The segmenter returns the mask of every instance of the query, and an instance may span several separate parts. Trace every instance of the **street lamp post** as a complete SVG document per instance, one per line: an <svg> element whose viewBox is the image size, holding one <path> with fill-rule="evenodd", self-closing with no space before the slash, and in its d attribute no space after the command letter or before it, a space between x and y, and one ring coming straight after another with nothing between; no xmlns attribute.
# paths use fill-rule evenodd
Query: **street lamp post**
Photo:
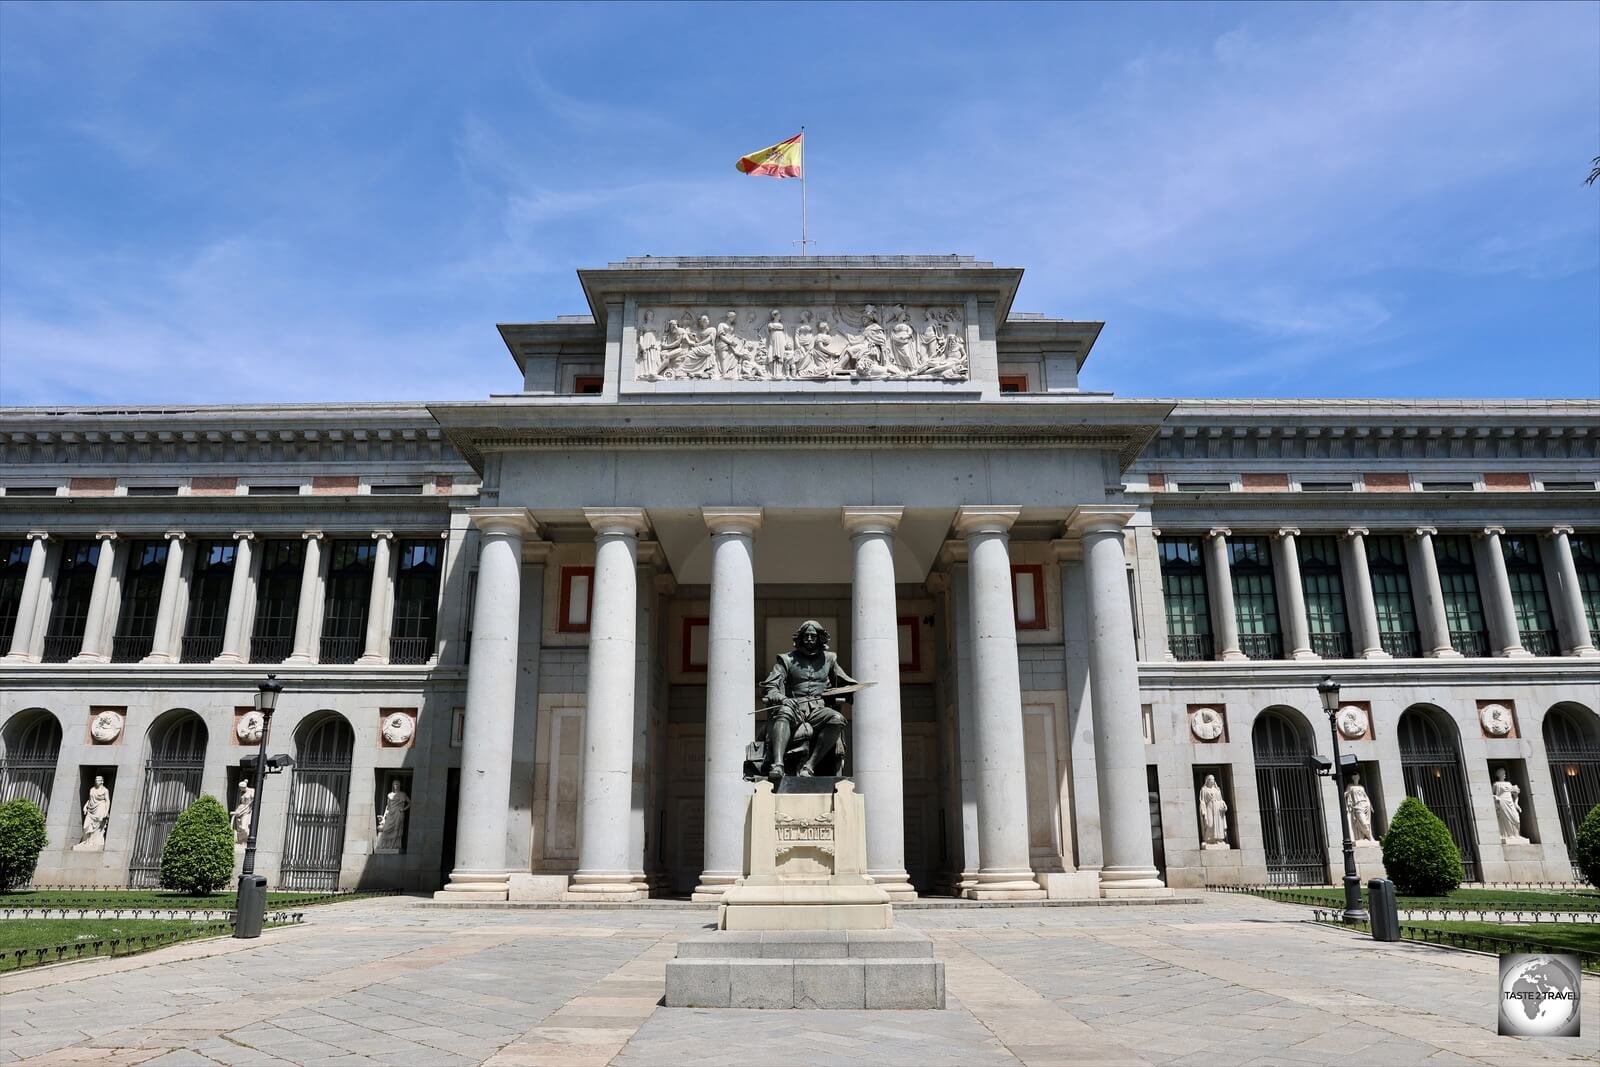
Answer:
<svg viewBox="0 0 1600 1067"><path fill-rule="evenodd" d="M262 729L254 769L254 792L249 829L236 899L235 938L259 938L265 915L265 879L254 874L259 824L263 802L263 792L268 760L266 754L272 718L282 686L272 674L259 684L254 703L255 709L262 717Z"/></svg>
<svg viewBox="0 0 1600 1067"><path fill-rule="evenodd" d="M1340 685L1330 676L1324 676L1316 686L1329 724L1337 786L1335 802L1340 813L1343 841L1345 903L1343 913L1344 922L1354 924L1368 922L1368 913L1362 906L1360 882L1355 859L1355 849L1350 827L1349 814L1345 804L1346 770L1340 747L1340 740L1336 724L1339 702Z"/></svg>

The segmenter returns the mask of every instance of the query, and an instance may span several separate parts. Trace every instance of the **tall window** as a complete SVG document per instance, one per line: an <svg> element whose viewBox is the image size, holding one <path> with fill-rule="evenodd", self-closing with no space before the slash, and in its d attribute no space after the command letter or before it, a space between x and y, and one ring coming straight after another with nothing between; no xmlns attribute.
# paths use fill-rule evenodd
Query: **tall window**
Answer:
<svg viewBox="0 0 1600 1067"><path fill-rule="evenodd" d="M32 540L0 540L0 650L9 650L20 608L24 582L32 547Z"/></svg>
<svg viewBox="0 0 1600 1067"><path fill-rule="evenodd" d="M203 663L213 661L222 651L237 550L235 541L202 542L196 549L189 593L189 605L181 653L182 663Z"/></svg>
<svg viewBox="0 0 1600 1067"><path fill-rule="evenodd" d="M262 562L257 585L257 604L251 644L251 663L281 663L293 649L294 634L305 555L304 540L266 541L262 547Z"/></svg>
<svg viewBox="0 0 1600 1067"><path fill-rule="evenodd" d="M1510 534L1501 537L1501 544L1506 566L1513 607L1516 615L1521 643L1528 652L1540 656L1559 655L1559 638L1554 625L1536 535Z"/></svg>
<svg viewBox="0 0 1600 1067"><path fill-rule="evenodd" d="M1192 538L1172 538L1159 540L1163 594L1171 653L1178 660L1205 660L1214 657L1205 571L1200 540Z"/></svg>
<svg viewBox="0 0 1600 1067"><path fill-rule="evenodd" d="M329 566L321 644L321 663L354 663L363 650L377 544L370 539L364 541L344 540L334 542Z"/></svg>
<svg viewBox="0 0 1600 1067"><path fill-rule="evenodd" d="M436 538L430 541L419 540L402 542L399 549L394 596L395 601L390 649L390 662L401 664L425 664L433 655L436 632L442 541Z"/></svg>
<svg viewBox="0 0 1600 1067"><path fill-rule="evenodd" d="M1300 539L1298 546L1302 584L1305 598L1310 644L1313 651L1323 658L1348 659L1353 655L1336 538L1326 536L1313 536Z"/></svg>
<svg viewBox="0 0 1600 1067"><path fill-rule="evenodd" d="M1381 535L1367 538L1366 544L1381 647L1394 656L1413 658L1420 656L1420 643L1403 541L1399 536Z"/></svg>
<svg viewBox="0 0 1600 1067"><path fill-rule="evenodd" d="M94 575L102 545L97 539L64 542L54 587L42 658L46 663L64 663L81 650L88 614Z"/></svg>
<svg viewBox="0 0 1600 1067"><path fill-rule="evenodd" d="M1600 537L1589 535L1568 536L1577 573L1577 582L1591 635L1600 634Z"/></svg>
<svg viewBox="0 0 1600 1067"><path fill-rule="evenodd" d="M1488 638L1470 540L1466 536L1449 535L1434 537L1434 548L1451 644L1455 650L1465 656L1481 657L1489 654Z"/></svg>
<svg viewBox="0 0 1600 1067"><path fill-rule="evenodd" d="M1276 659L1282 656L1282 644L1269 542L1263 537L1239 537L1227 541L1231 579L1241 650L1252 659Z"/></svg>
<svg viewBox="0 0 1600 1067"><path fill-rule="evenodd" d="M111 661L121 663L137 662L151 653L168 551L168 541L136 541L131 544L123 578L121 604L112 643Z"/></svg>

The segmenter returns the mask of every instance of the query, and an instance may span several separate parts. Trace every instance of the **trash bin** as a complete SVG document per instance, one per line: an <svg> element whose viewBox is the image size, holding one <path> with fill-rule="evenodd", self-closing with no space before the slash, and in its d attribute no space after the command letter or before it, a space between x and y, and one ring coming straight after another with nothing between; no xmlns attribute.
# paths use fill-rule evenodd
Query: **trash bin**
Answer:
<svg viewBox="0 0 1600 1067"><path fill-rule="evenodd" d="M261 934L265 912L267 879L263 876L251 874L240 877L234 938L258 938Z"/></svg>
<svg viewBox="0 0 1600 1067"><path fill-rule="evenodd" d="M1371 879L1368 884L1368 905L1372 938L1381 941L1396 941L1400 939L1396 892L1393 882L1387 879Z"/></svg>

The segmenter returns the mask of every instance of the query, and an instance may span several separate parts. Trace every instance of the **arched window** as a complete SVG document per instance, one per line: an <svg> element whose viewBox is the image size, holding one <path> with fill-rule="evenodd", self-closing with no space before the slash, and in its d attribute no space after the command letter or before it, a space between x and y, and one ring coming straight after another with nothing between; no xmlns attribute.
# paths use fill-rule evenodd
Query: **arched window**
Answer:
<svg viewBox="0 0 1600 1067"><path fill-rule="evenodd" d="M1313 749L1308 728L1284 711L1269 709L1258 715L1251 732L1263 837L1269 881L1273 884L1320 885L1329 882L1318 778L1307 761Z"/></svg>
<svg viewBox="0 0 1600 1067"><path fill-rule="evenodd" d="M1466 882L1480 881L1475 831L1454 728L1439 709L1418 705L1403 713L1397 725L1406 795L1418 798L1445 823L1460 853Z"/></svg>
<svg viewBox="0 0 1600 1067"><path fill-rule="evenodd" d="M1577 705L1569 704L1553 706L1544 718L1543 733L1564 842L1571 858L1578 827L1591 809L1600 804L1600 721L1594 713ZM1574 863L1574 879L1582 876Z"/></svg>
<svg viewBox="0 0 1600 1067"><path fill-rule="evenodd" d="M338 887L347 815L354 733L346 720L336 713L326 712L305 720L296 732L296 762L291 781L289 815L279 881L281 888L303 890L331 890Z"/></svg>
<svg viewBox="0 0 1600 1067"><path fill-rule="evenodd" d="M154 723L149 731L144 785L129 870L129 884L137 889L159 886L161 854L168 836L178 817L200 794L208 735L203 720L193 711L177 710L166 713Z"/></svg>
<svg viewBox="0 0 1600 1067"><path fill-rule="evenodd" d="M34 709L15 716L0 735L0 803L21 797L30 800L43 812L47 814L54 781L62 734L60 724L52 713L43 709Z"/></svg>

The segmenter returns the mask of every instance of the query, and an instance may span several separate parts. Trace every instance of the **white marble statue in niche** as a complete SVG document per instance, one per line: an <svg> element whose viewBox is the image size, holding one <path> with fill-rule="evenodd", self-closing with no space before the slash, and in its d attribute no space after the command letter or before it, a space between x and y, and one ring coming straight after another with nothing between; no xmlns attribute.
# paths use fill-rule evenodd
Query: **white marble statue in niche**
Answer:
<svg viewBox="0 0 1600 1067"><path fill-rule="evenodd" d="M1214 775L1208 774L1199 792L1199 806L1202 834L1202 848L1207 849L1229 849L1227 817L1228 805Z"/></svg>
<svg viewBox="0 0 1600 1067"><path fill-rule="evenodd" d="M637 312L636 379L640 381L679 380L734 380L738 381L968 379L969 371L964 317L957 307L912 307L896 304L885 311L872 304L836 306L825 312L814 308L756 310L752 309L697 312L690 307L677 314L664 309L642 308ZM664 330L658 336L655 323L666 317Z"/></svg>
<svg viewBox="0 0 1600 1067"><path fill-rule="evenodd" d="M255 792L250 782L242 779L238 786L238 797L236 806L230 814L230 820L235 834L236 844L243 845L247 843L249 834L255 796Z"/></svg>
<svg viewBox="0 0 1600 1067"><path fill-rule="evenodd" d="M1361 783L1360 774L1351 773L1344 795L1344 801L1350 824L1352 840L1357 844L1376 844L1372 823L1373 805L1367 792Z"/></svg>
<svg viewBox="0 0 1600 1067"><path fill-rule="evenodd" d="M73 851L87 852L104 850L106 831L111 803L111 793L105 784L103 776L96 775L83 808L82 838L79 843L73 846Z"/></svg>
<svg viewBox="0 0 1600 1067"><path fill-rule="evenodd" d="M1508 780L1506 768L1500 767L1495 772L1495 780L1492 785L1494 804L1502 844L1527 844L1529 839L1521 834L1522 811L1520 800L1521 788Z"/></svg>
<svg viewBox="0 0 1600 1067"><path fill-rule="evenodd" d="M385 807L378 821L378 830L375 852L381 854L397 854L403 851L405 827L410 800L398 778L390 782L390 791L386 797Z"/></svg>

